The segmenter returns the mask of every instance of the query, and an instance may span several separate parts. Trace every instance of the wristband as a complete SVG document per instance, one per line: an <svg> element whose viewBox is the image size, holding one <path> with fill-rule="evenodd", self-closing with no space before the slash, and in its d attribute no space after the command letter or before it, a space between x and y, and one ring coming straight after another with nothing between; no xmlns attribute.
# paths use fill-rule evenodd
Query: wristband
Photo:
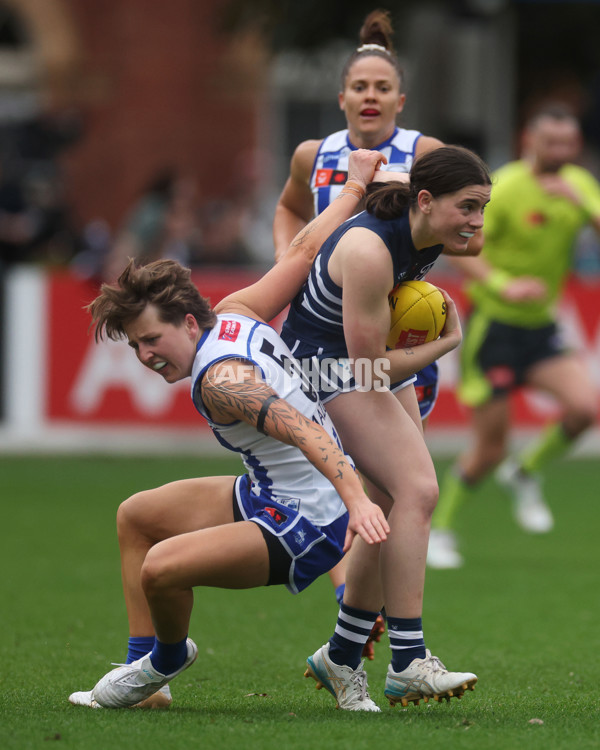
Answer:
<svg viewBox="0 0 600 750"><path fill-rule="evenodd" d="M345 184L341 192L348 194L347 190L348 191L353 192L360 200L364 197L366 190L357 182L352 180L348 180Z"/></svg>
<svg viewBox="0 0 600 750"><path fill-rule="evenodd" d="M498 269L494 269L489 273L484 282L485 286L493 292L500 293L506 288L512 279L512 277L505 271Z"/></svg>

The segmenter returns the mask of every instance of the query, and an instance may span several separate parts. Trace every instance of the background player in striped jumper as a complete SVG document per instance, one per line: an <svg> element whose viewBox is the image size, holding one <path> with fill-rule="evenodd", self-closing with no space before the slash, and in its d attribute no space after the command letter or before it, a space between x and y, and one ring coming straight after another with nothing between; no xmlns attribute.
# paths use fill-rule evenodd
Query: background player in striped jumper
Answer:
<svg viewBox="0 0 600 750"><path fill-rule="evenodd" d="M574 164L580 151L581 135L578 121L566 107L551 105L533 115L526 124L523 157L497 170L486 222L486 242L481 257L452 260L468 279L467 293L473 306L461 354L461 379L458 396L471 409L472 443L446 475L441 485L440 502L433 517L428 562L434 568L457 568L463 564L455 533L456 518L462 503L474 494L478 486L506 456L510 427L510 393L524 385L549 394L560 407L561 417L547 426L539 437L516 457L500 465L496 477L513 494L513 510L517 523L529 533L545 533L553 528L553 516L542 494L539 473L545 466L566 454L597 418L598 396L592 378L580 356L562 340L556 321L556 306L571 266L576 235L588 223L600 233L600 185L588 171Z"/></svg>
<svg viewBox="0 0 600 750"><path fill-rule="evenodd" d="M212 310L191 281L189 270L168 259L137 268L132 260L114 285L104 285L89 309L96 326L96 338L127 339L141 363L171 383L192 376L192 401L222 444L241 455L248 473L241 477L208 477L184 480L133 495L120 506L117 519L124 591L130 629L128 662L107 673L92 690L71 694L70 703L92 707L166 706L172 701L167 683L193 663L198 649L188 635L194 586L244 588L283 583L296 594L336 563L349 547L355 534L363 535L366 545L384 542L389 527L382 510L367 498L351 461L344 454L332 424L311 385L275 331L264 322L276 316L303 282L321 240L353 211L364 190L363 174L370 177L381 155L360 152L355 180L334 204L301 233L287 257L253 286L229 296ZM369 701L365 680L360 693L363 704Z"/></svg>
<svg viewBox="0 0 600 750"><path fill-rule="evenodd" d="M455 305L447 294L448 318L441 338L410 349L385 350L390 324L388 291L401 281L423 277L446 246L458 253L466 250L471 237L483 226L483 210L489 199L491 180L488 168L477 155L461 147L440 147L415 159L408 182L372 183L367 187L366 210L344 223L327 239L316 258L308 280L291 305L281 336L299 360L323 363L322 397L344 444L367 483L368 494L385 509L391 529L386 544L369 547L357 540L348 556L346 588L333 638L309 658L307 674L329 689L343 709L354 692L353 682L362 673L361 652L384 603L392 652L384 693L392 703L418 701L422 698L460 695L477 680L473 673L450 673L425 648L421 621L426 558L430 520L438 496L434 465L426 447L413 383L415 372L459 345L462 336ZM392 388L374 389L363 379L364 365L374 365L385 360Z"/></svg>
<svg viewBox="0 0 600 750"><path fill-rule="evenodd" d="M408 173L415 157L444 145L439 139L397 126L396 119L403 109L406 97L403 91L404 74L393 47L393 29L388 11L376 10L367 16L359 33L359 46L347 61L341 74L340 109L344 112L347 127L320 140L306 140L297 147L292 159L290 174L278 202L273 225L276 259L281 258L295 235L314 215L318 215L340 191L346 179L349 156L355 148L375 149L387 156L387 164L381 167L385 170ZM421 417L425 424L434 407L438 392L438 364L432 362L417 374L415 386ZM340 604L343 595L345 576L345 562L341 561L329 574L336 591L336 598ZM469 253L479 253L482 239L480 231L469 242ZM373 640L379 640L384 628L383 619L379 618L373 630ZM365 646L365 656L370 659L375 655L371 639Z"/></svg>

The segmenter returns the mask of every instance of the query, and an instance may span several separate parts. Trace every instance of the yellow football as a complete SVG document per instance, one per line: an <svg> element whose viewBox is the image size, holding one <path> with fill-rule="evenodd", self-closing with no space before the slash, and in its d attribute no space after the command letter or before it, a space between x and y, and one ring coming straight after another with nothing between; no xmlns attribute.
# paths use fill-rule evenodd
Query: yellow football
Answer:
<svg viewBox="0 0 600 750"><path fill-rule="evenodd" d="M445 325L446 315L446 302L440 290L434 285L428 282L420 280L399 283L389 295L391 321L387 344L389 349L405 348L425 343L437 339Z"/></svg>

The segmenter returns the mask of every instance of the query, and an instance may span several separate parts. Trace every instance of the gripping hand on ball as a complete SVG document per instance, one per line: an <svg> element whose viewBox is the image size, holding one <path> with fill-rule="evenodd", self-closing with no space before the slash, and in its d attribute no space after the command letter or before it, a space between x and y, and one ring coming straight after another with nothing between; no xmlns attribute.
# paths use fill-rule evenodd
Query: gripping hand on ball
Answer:
<svg viewBox="0 0 600 750"><path fill-rule="evenodd" d="M446 304L446 320L440 338L444 340L448 347L448 352L459 346L462 340L462 329L457 309L453 300L445 290L440 289L444 297Z"/></svg>

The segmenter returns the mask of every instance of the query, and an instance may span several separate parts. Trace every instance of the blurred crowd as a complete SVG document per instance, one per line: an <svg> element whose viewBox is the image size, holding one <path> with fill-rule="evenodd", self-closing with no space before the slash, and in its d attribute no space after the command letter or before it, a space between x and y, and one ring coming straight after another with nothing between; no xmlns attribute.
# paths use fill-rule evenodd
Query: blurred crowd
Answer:
<svg viewBox="0 0 600 750"><path fill-rule="evenodd" d="M63 177L59 164L62 152L79 139L81 131L79 118L70 112L60 114L42 115L23 120L0 123L0 262L6 266L18 263L38 262L67 263L78 251L77 233L73 226L65 196Z"/></svg>
<svg viewBox="0 0 600 750"><path fill-rule="evenodd" d="M35 263L53 267L70 267L79 275L101 281L113 281L131 256L142 262L168 257L190 266L249 264L260 261L260 254L256 252L257 237L256 182L249 178L232 187L224 197L201 196L195 176L167 166L157 171L139 192L132 205L124 208L122 225L113 227L101 216L81 226L69 203L65 172L61 167L61 156L83 136L81 121L75 112L63 112L0 125L0 269L17 264Z"/></svg>
<svg viewBox="0 0 600 750"><path fill-rule="evenodd" d="M81 226L69 203L65 174L61 166L61 156L84 135L81 121L76 112L64 111L0 125L0 271L12 265L34 263L55 267L68 267L81 276L99 281L113 281L131 256L143 262L160 258L172 258L190 267L264 263L272 246L269 209L258 201L259 183L252 165L259 161L258 154L245 155L247 178L232 185L226 196L213 197L200 195L196 177L166 166L153 175L129 207L124 207L122 225L113 227L101 216ZM600 274L600 245L594 231L583 230L577 244L575 270L582 275Z"/></svg>
<svg viewBox="0 0 600 750"><path fill-rule="evenodd" d="M146 262L162 258L173 259L188 267L212 265L249 265L257 260L251 241L250 226L254 219L254 194L232 189L226 198L201 198L195 177L167 167L158 171L152 178L126 212L122 225L113 232L104 219L93 220L83 228L79 250L70 264L79 275L113 281L131 258Z"/></svg>

